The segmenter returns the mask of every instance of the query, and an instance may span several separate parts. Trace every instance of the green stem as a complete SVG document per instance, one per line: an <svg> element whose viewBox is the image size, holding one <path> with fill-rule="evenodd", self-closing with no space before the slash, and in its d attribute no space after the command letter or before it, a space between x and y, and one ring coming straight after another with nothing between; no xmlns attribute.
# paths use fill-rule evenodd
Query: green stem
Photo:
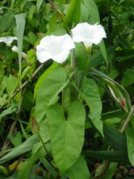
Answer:
<svg viewBox="0 0 134 179"><path fill-rule="evenodd" d="M71 67L74 71L76 68L76 62L74 50L72 50L71 53Z"/></svg>
<svg viewBox="0 0 134 179"><path fill-rule="evenodd" d="M48 153L49 153L42 138L39 132L37 134L43 146L43 147L48 155Z"/></svg>
<svg viewBox="0 0 134 179"><path fill-rule="evenodd" d="M120 131L122 134L124 132L128 125L128 124L132 117L134 112L134 105L133 105L124 123Z"/></svg>
<svg viewBox="0 0 134 179"><path fill-rule="evenodd" d="M90 63L91 55L91 47L87 49L86 48L85 53L89 54L88 55L86 66L85 71L82 71L81 78L80 76L79 84L78 85L80 89L83 83L84 78L88 73Z"/></svg>

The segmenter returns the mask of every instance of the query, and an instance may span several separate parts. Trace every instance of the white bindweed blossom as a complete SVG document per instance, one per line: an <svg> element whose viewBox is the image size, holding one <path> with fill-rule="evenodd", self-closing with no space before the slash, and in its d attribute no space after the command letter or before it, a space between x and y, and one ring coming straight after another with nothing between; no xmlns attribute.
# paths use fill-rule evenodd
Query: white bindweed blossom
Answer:
<svg viewBox="0 0 134 179"><path fill-rule="evenodd" d="M59 36L52 35L44 37L40 42L40 43L36 48L37 51L36 52L38 60L42 63L46 62L47 60L52 59L58 63L63 63L68 57L71 49L75 48L74 42L73 41L71 37L67 34Z"/></svg>
<svg viewBox="0 0 134 179"><path fill-rule="evenodd" d="M11 43L15 40L17 40L17 37L12 36L9 36L5 37L0 37L0 42L2 42L6 44L7 46L11 46Z"/></svg>
<svg viewBox="0 0 134 179"><path fill-rule="evenodd" d="M106 38L106 34L104 29L102 25L95 24L93 25L89 24L85 22L84 23L80 23L75 26L77 27L75 27L70 31L72 31L72 35L74 42L79 43L79 42L83 42L86 48L88 48L92 46L92 44L94 44L98 45L104 37L105 38Z"/></svg>
<svg viewBox="0 0 134 179"><path fill-rule="evenodd" d="M12 49L12 51L18 53L18 47L17 46L13 46ZM22 57L25 58L27 57L26 53L22 52L21 53Z"/></svg>

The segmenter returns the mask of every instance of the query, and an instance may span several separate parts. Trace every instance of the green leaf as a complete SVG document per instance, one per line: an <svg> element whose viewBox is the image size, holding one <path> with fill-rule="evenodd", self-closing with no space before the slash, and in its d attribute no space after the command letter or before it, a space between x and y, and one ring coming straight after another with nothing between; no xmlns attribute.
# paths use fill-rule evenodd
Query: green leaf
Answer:
<svg viewBox="0 0 134 179"><path fill-rule="evenodd" d="M80 70L85 72L86 68L87 70L88 60L89 56L88 55L86 52L84 45L81 43L77 43L75 46L75 51L76 57L77 61L76 59L77 68L80 69Z"/></svg>
<svg viewBox="0 0 134 179"><path fill-rule="evenodd" d="M89 179L90 177L90 175L87 164L84 158L82 157L84 156L80 156L79 158L73 165L65 174L71 179Z"/></svg>
<svg viewBox="0 0 134 179"><path fill-rule="evenodd" d="M83 92L83 97L90 110L89 115L90 118L93 124L96 128L101 134L103 137L103 124L101 120L102 104L99 91L98 87L96 83L93 79L89 79L85 78L84 81L83 85L83 89L82 94Z"/></svg>
<svg viewBox="0 0 134 179"><path fill-rule="evenodd" d="M69 5L69 9L68 7L67 13L64 20L66 26L69 26L73 23L77 24L79 22L80 18L80 8L81 0L71 0L70 4Z"/></svg>
<svg viewBox="0 0 134 179"><path fill-rule="evenodd" d="M8 169L1 165L0 166L0 173L7 176L8 174Z"/></svg>
<svg viewBox="0 0 134 179"><path fill-rule="evenodd" d="M51 105L57 101L58 97L58 95L68 83L67 77L67 73L65 69L63 67L57 66L59 67L50 70L50 72L46 71L40 78L38 83L37 81L37 87L36 85L35 90L39 90L37 92L35 91L37 93L36 98L36 102L34 115L35 119L39 122L41 120L45 113L47 106Z"/></svg>
<svg viewBox="0 0 134 179"><path fill-rule="evenodd" d="M73 102L69 107L66 116L65 116L63 108L58 104L56 104L52 106L47 109L47 116L50 129L50 135L52 147L52 152L56 166L61 170L59 171L63 172L70 168L73 164L78 158L81 152L84 140L85 117L85 111L83 105L79 102Z"/></svg>
<svg viewBox="0 0 134 179"><path fill-rule="evenodd" d="M38 0L36 5L37 7L37 12L38 12L43 2L43 0Z"/></svg>
<svg viewBox="0 0 134 179"><path fill-rule="evenodd" d="M110 165L108 169L107 169L102 177L104 179L112 179L116 171L118 164L116 163L110 163Z"/></svg>
<svg viewBox="0 0 134 179"><path fill-rule="evenodd" d="M8 108L4 110L0 113L0 122L2 119L3 118L8 115L16 111L16 107L13 105Z"/></svg>
<svg viewBox="0 0 134 179"><path fill-rule="evenodd" d="M93 158L107 160L111 162L117 162L121 163L121 162L129 164L128 158L127 154L126 154L122 151L94 151L90 150L86 152L86 154L88 157L92 157Z"/></svg>
<svg viewBox="0 0 134 179"><path fill-rule="evenodd" d="M58 64L57 66L57 63L54 63L41 75L36 83L34 91L34 97L36 97L39 89L44 82L44 81L52 72L56 67L57 69Z"/></svg>
<svg viewBox="0 0 134 179"><path fill-rule="evenodd" d="M8 138L9 138L13 145L16 147L22 143L22 134L20 132L16 132L15 135L13 135L9 134Z"/></svg>
<svg viewBox="0 0 134 179"><path fill-rule="evenodd" d="M123 86L119 84L119 83L115 81L105 74L95 69L91 69L91 73L90 71L91 74L96 76L105 81L108 87L109 85L112 90L114 94L115 96L115 94L117 95L116 98L124 98L126 101L125 110L127 111L131 110L131 104L130 97L128 93L123 87ZM117 100L119 101L115 101L119 103L121 101Z"/></svg>
<svg viewBox="0 0 134 179"><path fill-rule="evenodd" d="M134 129L131 123L127 126L125 133L126 133L127 144L128 154L128 156L129 160L133 167L134 165ZM134 116L133 119L131 120L134 120Z"/></svg>
<svg viewBox="0 0 134 179"><path fill-rule="evenodd" d="M24 179L29 179L30 175L31 177L31 172L36 161L43 157L45 154L44 149L43 151L41 147L40 147L36 150L37 151L33 153L32 151L31 156L22 163L21 163L19 168L18 171L18 177L19 179L23 179L26 178ZM37 143L35 147L34 145L34 148L37 147Z"/></svg>
<svg viewBox="0 0 134 179"><path fill-rule="evenodd" d="M99 45L102 55L106 63L107 66L108 64L108 58L106 49L105 44L103 39L102 41Z"/></svg>
<svg viewBox="0 0 134 179"><path fill-rule="evenodd" d="M81 21L85 21L91 23L95 23L100 22L99 12L95 2L94 0L83 0L81 6Z"/></svg>
<svg viewBox="0 0 134 179"><path fill-rule="evenodd" d="M105 120L105 123L108 124L112 124L112 125L120 123L122 119L117 117L113 117L115 118L109 118Z"/></svg>
<svg viewBox="0 0 134 179"><path fill-rule="evenodd" d="M17 28L16 29L17 36L18 40L18 54L21 59L21 55L23 43L23 37L25 25L25 20L26 14L24 13L20 14L15 15Z"/></svg>
<svg viewBox="0 0 134 179"><path fill-rule="evenodd" d="M30 149L31 151L33 147L36 142L38 142L38 137L35 135L32 136L23 143L21 144L17 147L12 149L11 151L1 158L0 159L0 164L4 163L11 160L12 159L21 155L25 153L30 151Z"/></svg>
<svg viewBox="0 0 134 179"><path fill-rule="evenodd" d="M56 179L57 174L56 169L45 159L47 158L42 158L41 161L44 166L54 179L55 177Z"/></svg>
<svg viewBox="0 0 134 179"><path fill-rule="evenodd" d="M1 23L0 28L0 34L4 32L6 32L10 30L10 28L12 28L14 24L14 15L12 11L8 11L7 13L2 14L2 16L0 16L0 25Z"/></svg>
<svg viewBox="0 0 134 179"><path fill-rule="evenodd" d="M23 38L25 26L25 20L26 14L24 13L19 14L15 15L16 23L17 27L16 28L16 35L18 39L18 51L19 65L19 74L21 78L21 66L22 52L23 42Z"/></svg>
<svg viewBox="0 0 134 179"><path fill-rule="evenodd" d="M127 145L125 135L121 133L115 129L107 125L104 125L104 134L107 141L113 148L113 149L117 150L121 150L127 153Z"/></svg>
<svg viewBox="0 0 134 179"><path fill-rule="evenodd" d="M121 83L124 87L130 86L130 85L134 83L134 69L127 69L124 73Z"/></svg>
<svg viewBox="0 0 134 179"><path fill-rule="evenodd" d="M18 81L16 77L11 75L7 78L7 84L6 89L9 96L13 93L16 88L18 84Z"/></svg>
<svg viewBox="0 0 134 179"><path fill-rule="evenodd" d="M31 7L29 9L29 15L28 16L30 22L33 18L34 12L35 14L36 6L35 5L31 5Z"/></svg>

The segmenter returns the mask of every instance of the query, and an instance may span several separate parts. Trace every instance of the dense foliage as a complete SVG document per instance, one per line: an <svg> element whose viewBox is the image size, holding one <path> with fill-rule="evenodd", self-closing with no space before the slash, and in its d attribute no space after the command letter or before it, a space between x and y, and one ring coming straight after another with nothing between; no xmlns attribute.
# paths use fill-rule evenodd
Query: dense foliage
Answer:
<svg viewBox="0 0 134 179"><path fill-rule="evenodd" d="M134 36L134 4L133 0L126 1L122 0L44 0L2 0L0 3L0 140L0 178L33 179L47 178L78 179L100 178L105 179L124 177L133 178L134 154L134 118L133 114L134 110ZM77 43L66 62L59 64L51 60L41 64L37 61L36 48L42 38L52 34L57 36L62 35L67 33L71 36L71 29L81 22L86 22L90 24L100 23L104 26L107 36L99 45L93 45L91 49L87 51L82 43ZM10 36L17 37L11 44L2 42L1 38Z"/></svg>

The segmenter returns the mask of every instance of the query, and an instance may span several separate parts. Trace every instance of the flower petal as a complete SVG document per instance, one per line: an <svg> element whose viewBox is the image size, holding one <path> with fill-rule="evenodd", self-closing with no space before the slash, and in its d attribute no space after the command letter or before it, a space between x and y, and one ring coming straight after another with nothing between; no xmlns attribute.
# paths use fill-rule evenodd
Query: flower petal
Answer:
<svg viewBox="0 0 134 179"><path fill-rule="evenodd" d="M57 62L59 63L63 63L67 58L70 52L70 50L74 48L74 43L71 37L67 34L60 36L58 36L52 35L44 37L40 42L41 43L37 46L36 50L37 48L37 56L38 60L42 63L50 59L52 59Z"/></svg>
<svg viewBox="0 0 134 179"><path fill-rule="evenodd" d="M12 51L18 53L18 47L16 46L14 46L10 49L12 49ZM22 52L21 53L22 57L25 58L27 57L26 53Z"/></svg>
<svg viewBox="0 0 134 179"><path fill-rule="evenodd" d="M36 56L37 54L37 58L41 64L42 63L43 63L50 59L51 59L51 55L45 50L40 46L37 46L36 49L37 49Z"/></svg>
<svg viewBox="0 0 134 179"><path fill-rule="evenodd" d="M65 49L60 55L54 56L53 55L53 60L57 62L57 63L61 63L65 62L69 55L70 51L68 50L66 51Z"/></svg>
<svg viewBox="0 0 134 179"><path fill-rule="evenodd" d="M2 37L0 38L0 42L2 42L6 44L7 46L11 46L11 43L15 40L17 40L17 37L12 36L8 36L6 37Z"/></svg>
<svg viewBox="0 0 134 179"><path fill-rule="evenodd" d="M77 27L75 27L71 30L72 32L72 34L74 42L78 43L79 42L83 42L86 47L87 48L91 46L93 45L91 44L96 44L96 45L100 43L102 39L102 38L106 38L106 34L104 30L103 26L97 24L93 25L89 24L85 22L84 23L80 23L75 26Z"/></svg>
<svg viewBox="0 0 134 179"><path fill-rule="evenodd" d="M93 43L97 45L101 42L102 38L106 38L106 34L104 29L102 25L96 25L94 28L94 34Z"/></svg>

